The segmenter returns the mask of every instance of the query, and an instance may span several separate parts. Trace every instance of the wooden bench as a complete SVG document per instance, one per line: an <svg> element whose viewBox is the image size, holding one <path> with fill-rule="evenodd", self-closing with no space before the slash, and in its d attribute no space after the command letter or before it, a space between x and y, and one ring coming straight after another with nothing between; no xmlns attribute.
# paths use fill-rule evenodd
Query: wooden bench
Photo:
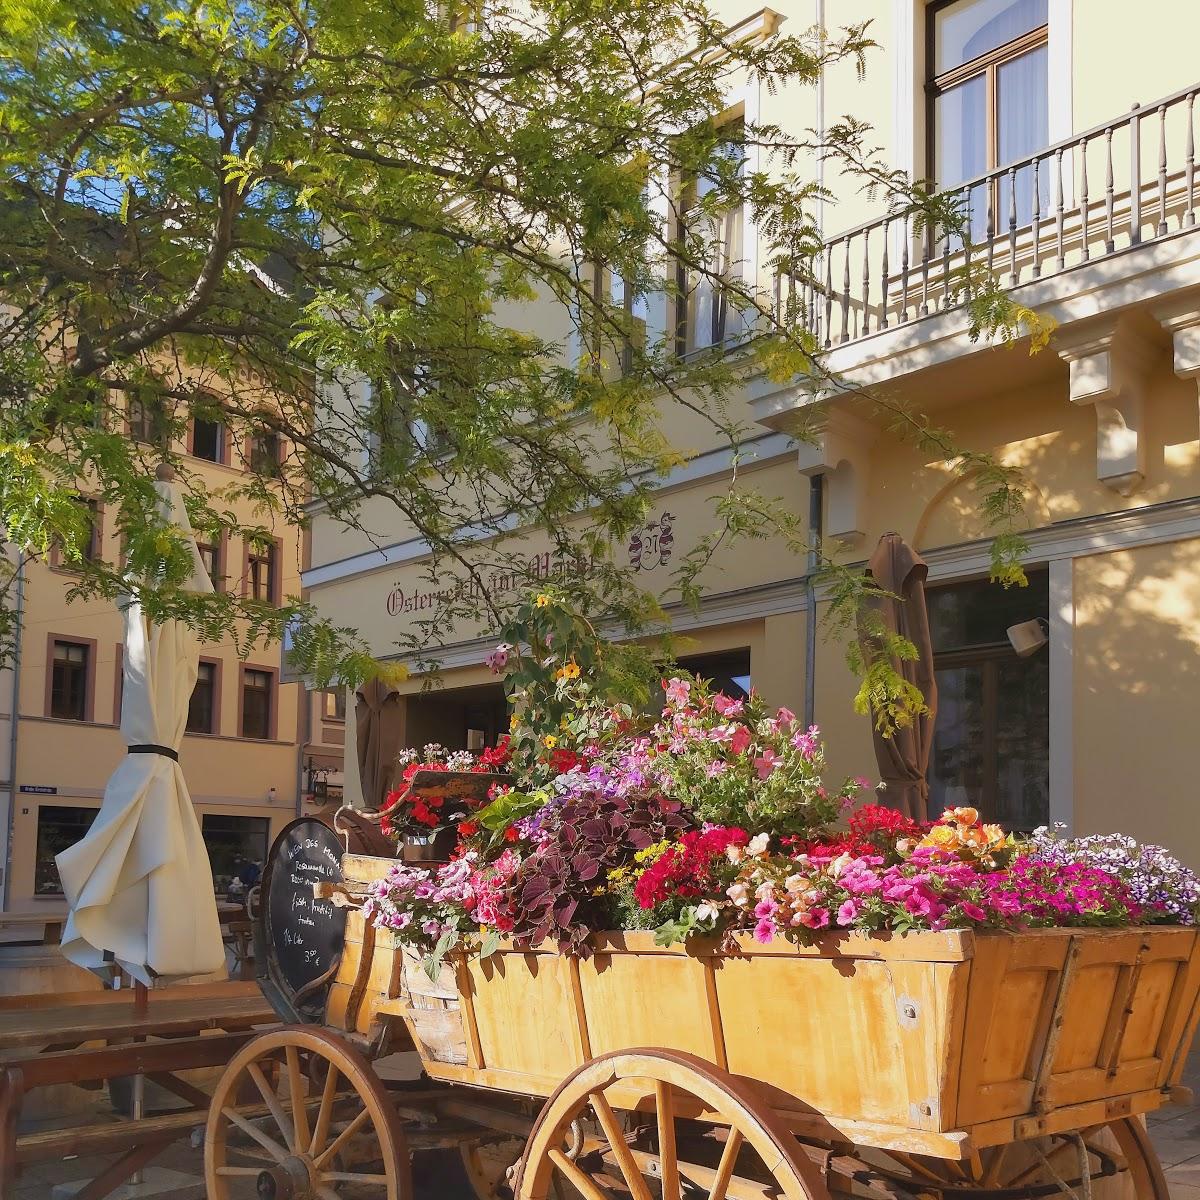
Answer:
<svg viewBox="0 0 1200 1200"><path fill-rule="evenodd" d="M228 983L172 987L150 992L143 1012L136 1009L133 991L99 991L56 996L50 1005L44 996L0 997L0 1197L9 1195L21 1165L71 1155L123 1151L79 1193L80 1200L101 1200L157 1155L169 1143L205 1123L209 1096L177 1073L226 1063L239 1047L277 1019L254 984ZM94 1085L109 1079L140 1074L174 1094L189 1106L185 1111L131 1121L84 1125L18 1136L17 1126L25 1096L34 1089L63 1084Z"/></svg>
<svg viewBox="0 0 1200 1200"><path fill-rule="evenodd" d="M66 919L66 914L12 913L0 913L0 930L11 929L22 930L40 927L40 932L36 937L22 938L20 942L4 943L0 944L20 944L26 942L48 945L58 945L61 941L62 932Z"/></svg>

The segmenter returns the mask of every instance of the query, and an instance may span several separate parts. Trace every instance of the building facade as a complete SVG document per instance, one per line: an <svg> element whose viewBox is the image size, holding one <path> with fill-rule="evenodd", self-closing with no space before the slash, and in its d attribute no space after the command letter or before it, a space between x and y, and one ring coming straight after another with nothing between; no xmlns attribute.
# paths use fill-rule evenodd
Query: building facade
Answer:
<svg viewBox="0 0 1200 1200"><path fill-rule="evenodd" d="M54 858L87 831L100 805L108 779L126 750L119 731L122 685L123 625L115 605L102 600L66 600L74 575L53 550L46 559L26 558L20 565L21 646L13 668L0 673L0 799L6 843L3 912L53 915L65 908ZM179 756L199 817L218 892L225 892L240 860L263 862L272 838L297 812L310 811L318 782L340 769L341 726L326 693L306 693L302 684L284 681L278 646L259 646L243 659L231 640L201 646L200 671ZM271 544L233 544L232 539L196 537L215 586L278 602L299 592L304 539L280 526ZM220 423L195 420L175 449L214 491L233 482L248 469L268 471L284 450L278 445L243 448ZM88 501L94 511L91 553L109 562L121 561L120 535L101 505ZM130 435L153 445L159 440L151 419L135 407L127 416Z"/></svg>
<svg viewBox="0 0 1200 1200"><path fill-rule="evenodd" d="M822 394L806 378L784 386L747 378L741 403L758 430L741 462L755 488L806 514L817 495L822 538L847 562L864 561L882 534L897 530L926 558L940 703L930 773L931 805L969 803L1019 829L1057 821L1078 834L1120 829L1165 845L1200 867L1191 730L1200 706L1200 234L1196 226L1195 101L1200 79L1173 0L1147 0L1134 22L1115 0L797 0L774 12L723 4L728 20L767 38L778 28L871 21L876 50L862 80L850 65L829 70L817 88L770 90L731 80L728 118L773 122L798 133L848 112L867 119L891 164L955 192L971 221L969 246L935 229L918 232L865 193L847 188L823 213L826 242L816 285L769 277L750 218L727 223L744 267L763 292L799 307L836 373L848 384L882 387L951 432L959 445L1021 468L1028 481L1026 587L1005 590L988 582L990 538L972 481L892 432L887 422L847 396ZM825 603L808 583L805 562L769 540L735 543L707 568L700 610L671 609L694 669L803 712L810 681L833 773L876 775L869 723L851 711L855 683L836 641L807 635ZM388 658L409 621L433 615L452 579L429 581L422 544L382 511L369 535L353 535L316 515L306 587L326 614L361 630L376 654ZM450 630L439 689L428 693L419 677L407 683L406 743L480 744L504 726L503 696L481 662L489 646L478 628ZM662 488L659 509L630 545L613 548L632 574L651 584L712 522L712 503L731 467L729 448L680 420L676 442L691 458ZM973 338L961 282L967 267L990 274L1055 331L1045 349ZM648 326L683 329L689 350L725 337L700 311L684 312L661 296L639 302ZM790 435L818 401L830 410L816 444L797 444ZM1044 633L1044 645L1024 658L1014 652L1006 630L1029 621ZM529 537L531 571L554 571L543 544ZM539 332L554 332L554 312L530 306Z"/></svg>

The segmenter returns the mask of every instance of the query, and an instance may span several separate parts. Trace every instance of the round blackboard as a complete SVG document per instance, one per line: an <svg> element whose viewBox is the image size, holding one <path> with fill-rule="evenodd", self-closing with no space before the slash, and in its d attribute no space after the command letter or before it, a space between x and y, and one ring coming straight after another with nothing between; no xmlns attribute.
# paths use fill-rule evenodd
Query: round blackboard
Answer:
<svg viewBox="0 0 1200 1200"><path fill-rule="evenodd" d="M265 995L285 1021L321 1022L326 994L342 950L346 917L346 910L312 895L315 882L341 882L342 841L335 831L315 818L300 818L288 824L276 838L268 856L260 887L256 955L257 973Z"/></svg>

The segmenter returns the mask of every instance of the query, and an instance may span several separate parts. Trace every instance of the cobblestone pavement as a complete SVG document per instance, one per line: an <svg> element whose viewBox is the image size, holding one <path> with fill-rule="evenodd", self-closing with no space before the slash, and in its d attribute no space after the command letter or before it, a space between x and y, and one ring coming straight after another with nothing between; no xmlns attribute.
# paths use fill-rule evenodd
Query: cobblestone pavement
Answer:
<svg viewBox="0 0 1200 1200"><path fill-rule="evenodd" d="M1187 1107L1168 1106L1147 1118L1150 1131L1166 1171L1172 1200L1200 1200L1200 1102ZM51 1200L55 1184L92 1178L107 1160L73 1158L29 1167L20 1179L11 1200ZM180 1181L162 1200L203 1200L203 1150L184 1141L171 1146L156 1161L158 1166L178 1172L192 1181L190 1187ZM474 1200L473 1194L461 1179L453 1163L445 1162L441 1165L426 1163L416 1182L416 1200ZM1200 1052L1193 1055L1183 1082L1200 1096ZM96 1103L96 1120L117 1120L103 1102ZM253 1189L246 1192L247 1200L253 1197Z"/></svg>

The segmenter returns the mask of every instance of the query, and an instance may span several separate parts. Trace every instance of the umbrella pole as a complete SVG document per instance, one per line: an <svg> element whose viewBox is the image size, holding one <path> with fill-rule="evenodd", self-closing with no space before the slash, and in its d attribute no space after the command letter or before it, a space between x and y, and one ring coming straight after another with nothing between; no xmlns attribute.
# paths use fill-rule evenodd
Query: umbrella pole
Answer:
<svg viewBox="0 0 1200 1200"><path fill-rule="evenodd" d="M131 1105L131 1119L135 1122L140 1122L144 1115L145 1076L139 1072L134 1078ZM145 1016L148 1010L148 990L145 984L135 980L134 1011L137 1016ZM129 1177L129 1183L134 1186L144 1183L144 1176L140 1169Z"/></svg>

